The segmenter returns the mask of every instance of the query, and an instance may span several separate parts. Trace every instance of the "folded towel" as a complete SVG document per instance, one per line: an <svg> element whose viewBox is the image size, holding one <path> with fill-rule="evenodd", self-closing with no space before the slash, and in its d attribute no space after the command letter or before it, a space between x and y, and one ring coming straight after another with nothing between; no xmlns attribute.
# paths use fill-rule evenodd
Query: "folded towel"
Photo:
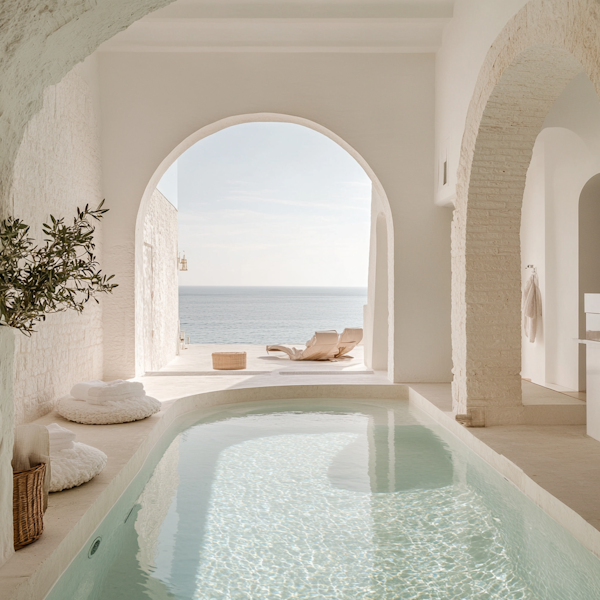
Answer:
<svg viewBox="0 0 600 600"><path fill-rule="evenodd" d="M73 442L75 441L76 434L70 430L62 427L56 423L51 424L46 426L49 433L50 453L52 454L64 449L72 449L74 446Z"/></svg>
<svg viewBox="0 0 600 600"><path fill-rule="evenodd" d="M146 395L142 383L129 381L117 380L107 383L97 380L85 382L77 384L71 389L71 396L79 400L84 400L91 404L103 404L109 401L120 400L135 397L142 397Z"/></svg>
<svg viewBox="0 0 600 600"><path fill-rule="evenodd" d="M92 381L82 382L77 384L73 386L71 390L71 394L75 399L80 400L86 401L88 398L89 391L93 388L101 387L106 385L105 383L99 380L90 380Z"/></svg>

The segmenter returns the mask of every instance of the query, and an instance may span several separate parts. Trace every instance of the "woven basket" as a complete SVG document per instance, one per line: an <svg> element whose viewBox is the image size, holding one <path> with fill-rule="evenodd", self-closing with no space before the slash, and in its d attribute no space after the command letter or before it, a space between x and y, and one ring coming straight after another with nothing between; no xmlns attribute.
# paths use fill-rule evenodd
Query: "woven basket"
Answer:
<svg viewBox="0 0 600 600"><path fill-rule="evenodd" d="M231 370L246 369L246 352L216 352L212 354L213 369L220 370Z"/></svg>
<svg viewBox="0 0 600 600"><path fill-rule="evenodd" d="M13 472L13 511L14 549L18 550L35 541L42 535L43 529L44 482L46 465L42 463L29 470Z"/></svg>

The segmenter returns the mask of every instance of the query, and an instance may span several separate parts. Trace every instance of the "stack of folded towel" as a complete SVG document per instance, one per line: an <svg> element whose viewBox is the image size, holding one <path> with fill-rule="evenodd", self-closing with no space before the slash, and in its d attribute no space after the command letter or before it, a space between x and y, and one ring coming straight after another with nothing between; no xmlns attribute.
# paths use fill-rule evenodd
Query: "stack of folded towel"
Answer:
<svg viewBox="0 0 600 600"><path fill-rule="evenodd" d="M46 426L49 432L50 450L51 456L62 450L74 448L74 442L76 435L74 432L62 427L56 423L51 424Z"/></svg>
<svg viewBox="0 0 600 600"><path fill-rule="evenodd" d="M103 470L107 463L107 457L105 453L94 447L81 443L75 442L75 433L68 429L62 427L55 422L46 426L49 434L50 449L51 481L49 487L49 492L56 492L78 486L90 480Z"/></svg>
<svg viewBox="0 0 600 600"><path fill-rule="evenodd" d="M121 401L133 398L143 398L146 394L142 383L122 380L116 380L107 383L99 380L90 380L92 381L83 382L76 384L71 390L71 396L76 399L88 402L90 404L99 405L103 405L109 402Z"/></svg>
<svg viewBox="0 0 600 600"><path fill-rule="evenodd" d="M98 380L80 382L73 386L69 395L59 399L56 405L57 412L63 417L71 421L85 424L98 425L132 422L146 418L161 410L161 402L147 395L141 382L117 380L106 383Z"/></svg>

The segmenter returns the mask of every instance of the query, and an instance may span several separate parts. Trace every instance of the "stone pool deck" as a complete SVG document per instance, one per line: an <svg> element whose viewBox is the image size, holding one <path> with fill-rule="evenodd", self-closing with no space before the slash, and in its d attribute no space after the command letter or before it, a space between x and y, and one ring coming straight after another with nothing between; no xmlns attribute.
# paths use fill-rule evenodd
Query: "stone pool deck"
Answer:
<svg viewBox="0 0 600 600"><path fill-rule="evenodd" d="M600 555L600 443L585 435L585 425L520 425L465 429L453 420L450 384L391 384L384 372L371 371L364 366L361 346L352 353L355 358L336 362L316 363L292 362L280 353L267 354L262 346L198 346L189 347L165 368L141 378L149 394L161 400L164 409L153 417L134 423L103 426L89 426L70 423L53 412L38 420L42 424L56 422L73 430L78 440L102 449L110 457L106 469L92 481L78 488L51 495L42 538L14 555L0 570L0 597L4 600L35 600L44 598L57 576L64 570L141 467L150 450L173 421L196 407L212 407L220 403L275 399L279 397L336 397L380 399L407 399L427 412L483 457L570 531L591 550ZM540 413L563 414L574 422L580 422L586 406L581 394L555 391L523 381L523 404ZM210 353L218 350L247 351L248 362L246 371L213 371Z"/></svg>

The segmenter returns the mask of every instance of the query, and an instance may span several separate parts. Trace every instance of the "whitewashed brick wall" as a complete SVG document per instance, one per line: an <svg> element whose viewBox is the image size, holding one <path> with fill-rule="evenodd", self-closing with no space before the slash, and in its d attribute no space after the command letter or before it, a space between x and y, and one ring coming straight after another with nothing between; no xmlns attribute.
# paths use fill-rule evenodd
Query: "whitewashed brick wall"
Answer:
<svg viewBox="0 0 600 600"><path fill-rule="evenodd" d="M97 129L90 92L87 84L75 69L57 85L45 90L43 109L29 122L15 162L13 185L9 198L12 213L32 226L30 233L39 241L42 237L41 224L48 220L50 214L71 220L76 208L89 204L94 207L102 200L100 155ZM15 371L14 392L16 425L30 421L50 411L55 400L68 392L76 381L102 377L102 315L101 306L92 301L81 314L70 311L48 316L46 321L36 325L37 332L29 338L20 333L15 335ZM95 237L98 258L102 256L101 239L101 224Z"/></svg>
<svg viewBox="0 0 600 600"><path fill-rule="evenodd" d="M144 327L146 334L144 348L144 371L154 371L160 369L174 358L177 350L178 320L178 270L177 266L178 232L177 210L156 188L151 197L145 213L143 235L146 248L144 261L151 255L151 264L144 264L144 301L137 306L143 306Z"/></svg>
<svg viewBox="0 0 600 600"><path fill-rule="evenodd" d="M584 68L600 93L600 4L593 0L531 0L508 24L491 48L482 67L467 117L458 172L457 201L452 230L453 302L452 310L454 379L453 386L454 411L464 414L477 409L485 411L521 406L520 263L520 218L525 179L535 141L548 111L568 82Z"/></svg>

